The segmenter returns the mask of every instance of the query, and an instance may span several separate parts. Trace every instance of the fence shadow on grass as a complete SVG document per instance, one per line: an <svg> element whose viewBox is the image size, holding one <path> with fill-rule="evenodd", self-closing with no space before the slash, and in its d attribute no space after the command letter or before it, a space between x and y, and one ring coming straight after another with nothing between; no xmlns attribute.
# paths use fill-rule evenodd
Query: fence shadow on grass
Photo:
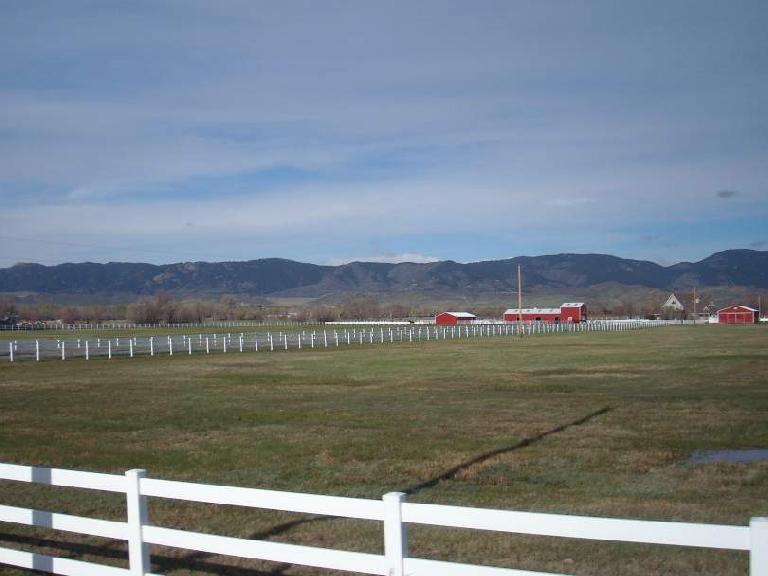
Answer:
<svg viewBox="0 0 768 576"><path fill-rule="evenodd" d="M315 516L311 517L298 519L281 523L262 531L255 532L243 538L251 540L267 540L271 538L288 532L296 527L309 524L330 521L338 519L338 517L330 516ZM187 554L182 557L186 561L197 561L206 559L217 555L200 551ZM271 572L268 574L281 574L290 564L280 568L281 572ZM262 573L256 572L251 572L249 576L258 576Z"/></svg>
<svg viewBox="0 0 768 576"><path fill-rule="evenodd" d="M399 490L407 494L412 494L436 486L439 482L452 479L459 473L499 455L505 454L528 447L548 437L565 431L571 428L585 424L598 417L606 414L611 411L611 407L603 407L581 417L532 436L526 437L509 446L502 447L480 454L453 467L430 479ZM310 523L332 521L339 518L331 516L315 516L277 524L269 529L251 534L248 539L265 539L284 534L296 527ZM203 552L194 552L183 557L185 561L197 561L214 556ZM253 572L249 576L260 576L260 573Z"/></svg>
<svg viewBox="0 0 768 576"><path fill-rule="evenodd" d="M399 490L407 494L413 494L436 486L442 481L453 479L458 474L499 455L510 453L530 446L548 437L587 423L600 416L610 412L610 407L603 407L577 419L532 436L526 437L511 445L494 449L475 456L429 479ZM281 564L269 571L233 566L212 561L213 558L221 558L216 554L201 552L193 552L178 556L172 556L152 551L152 564L161 571L185 570L230 576L281 576L293 565ZM56 549L68 552L73 557L90 556L117 559L125 559L127 554L125 543L111 542L101 545L82 543L66 542L30 536L25 536L0 533L0 542L10 542ZM244 538L255 540L266 540L289 532L296 527L308 524L336 520L335 516L315 516L281 523L254 533ZM42 565L39 569L46 570Z"/></svg>
<svg viewBox="0 0 768 576"><path fill-rule="evenodd" d="M285 571L293 566L290 564L281 564L268 571L230 565L213 561L206 557L199 557L195 554L188 554L180 556L167 555L153 549L151 557L153 569L162 572L166 572L174 570L182 570L229 576L283 576ZM127 560L127 546L121 542L112 542L102 545L56 540L31 536L26 536L11 534L0 534L0 543L12 543L28 546L47 548L55 551L63 557L82 559L84 557L91 557L95 559ZM42 565L35 565L34 570L50 572L50 567ZM210 554L205 556L214 557Z"/></svg>
<svg viewBox="0 0 768 576"><path fill-rule="evenodd" d="M409 495L437 485L442 481L453 479L458 474L499 455L506 454L530 446L552 435L557 434L573 427L582 425L597 417L610 412L610 407L604 407L580 418L532 436L524 438L512 445L495 449L481 454L467 460L427 480L399 490L399 491Z"/></svg>

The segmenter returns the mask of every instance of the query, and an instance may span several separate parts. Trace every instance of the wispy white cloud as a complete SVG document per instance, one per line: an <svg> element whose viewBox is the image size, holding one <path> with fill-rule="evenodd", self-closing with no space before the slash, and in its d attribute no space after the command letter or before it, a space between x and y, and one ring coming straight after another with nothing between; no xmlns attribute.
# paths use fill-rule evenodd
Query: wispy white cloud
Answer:
<svg viewBox="0 0 768 576"><path fill-rule="evenodd" d="M365 256L359 256L343 258L331 258L328 263L332 265L337 265L346 264L352 262L396 263L428 263L440 261L441 258L418 253L402 253L398 254L390 253L385 254L380 254Z"/></svg>
<svg viewBox="0 0 768 576"><path fill-rule="evenodd" d="M326 261L349 254L371 254L370 258L441 253L477 259L497 252L618 248L607 239L605 226L636 228L718 218L725 192L739 191L733 217L755 218L767 209L765 127L758 119L768 117L768 103L757 96L767 87L765 60L752 57L768 50L768 41L760 28L767 5L748 1L743 12L724 8L692 12L681 4L659 11L600 3L552 8L535 3L381 5L239 2L218 6L192 1L107 6L95 11L87 3L47 4L37 8L22 2L8 6L0 23L0 225L7 235L45 235L86 244L93 238L110 241L83 254L102 261L128 242L167 246L169 260L216 244L225 257L249 241L278 255ZM507 245L511 229L526 231L537 243ZM372 234L380 244L348 249ZM273 237L291 238L291 243L268 243Z"/></svg>
<svg viewBox="0 0 768 576"><path fill-rule="evenodd" d="M553 198L546 201L547 205L557 208L569 208L591 204L595 202L594 198L581 197L561 198Z"/></svg>

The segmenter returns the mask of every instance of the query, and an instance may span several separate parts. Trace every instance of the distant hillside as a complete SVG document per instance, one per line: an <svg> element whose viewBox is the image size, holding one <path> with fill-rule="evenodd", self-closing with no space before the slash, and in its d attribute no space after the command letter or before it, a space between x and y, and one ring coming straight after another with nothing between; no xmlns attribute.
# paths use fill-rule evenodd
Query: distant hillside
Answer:
<svg viewBox="0 0 768 576"><path fill-rule="evenodd" d="M561 254L462 264L450 261L421 264L409 263L394 264L355 262L338 266L323 266L282 259L264 259L240 262L207 263L203 262L156 265L136 263L70 263L53 266L34 264L19 264L0 270L0 292L44 295L115 296L133 297L165 291L183 296L208 296L224 294L238 294L259 297L320 297L354 293L472 294L515 291L517 264L522 264L526 291L583 289L606 283L662 289L715 286L768 289L768 251L730 250L717 253L697 263L681 263L666 267L647 261L631 260L603 254Z"/></svg>

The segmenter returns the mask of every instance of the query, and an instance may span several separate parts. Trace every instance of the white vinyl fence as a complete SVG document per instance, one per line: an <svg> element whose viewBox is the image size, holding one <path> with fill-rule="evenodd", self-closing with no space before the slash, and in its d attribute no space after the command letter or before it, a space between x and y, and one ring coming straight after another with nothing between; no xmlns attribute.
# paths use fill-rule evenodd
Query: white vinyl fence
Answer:
<svg viewBox="0 0 768 576"><path fill-rule="evenodd" d="M57 574L71 575L142 576L151 573L148 544L153 544L217 554L386 576L545 576L540 572L455 563L410 557L407 544L407 524L420 524L543 536L737 550L750 552L750 576L768 576L768 518L753 518L748 526L741 526L629 520L496 510L442 505L406 503L404 493L388 493L380 500L339 497L190 483L147 478L144 470L129 470L124 476L0 463L0 479L126 493L127 517L126 522L108 521L4 505L0 505L0 521L128 541L128 568L119 568L0 547L0 563ZM383 523L384 555L373 554L258 540L251 540L165 528L150 524L147 511L147 497L155 497L221 505L232 505L378 521Z"/></svg>
<svg viewBox="0 0 768 576"><path fill-rule="evenodd" d="M0 324L0 331L32 332L42 330L76 331L91 330L125 330L171 328L211 328L226 329L263 326L301 327L322 324L317 321L303 321L274 319L261 321L251 320L191 322L184 323L180 322L146 323L122 321L90 322L81 322L67 323L60 321L23 322L8 324Z"/></svg>
<svg viewBox="0 0 768 576"><path fill-rule="evenodd" d="M568 323L556 324L543 322L466 324L451 326L423 325L372 325L336 326L314 330L263 332L175 334L163 336L137 336L133 335L60 339L13 340L0 345L0 360L49 359L64 360L78 358L88 360L98 357L110 359L117 357L192 355L234 352L266 352L401 343L509 336L534 336L591 332L618 332L670 325L667 321L628 320L612 321L599 320L580 323Z"/></svg>

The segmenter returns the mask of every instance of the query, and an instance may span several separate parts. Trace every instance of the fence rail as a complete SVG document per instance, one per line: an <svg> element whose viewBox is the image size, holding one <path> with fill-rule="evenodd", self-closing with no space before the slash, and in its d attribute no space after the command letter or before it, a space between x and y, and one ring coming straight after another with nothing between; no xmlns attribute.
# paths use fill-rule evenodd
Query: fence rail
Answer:
<svg viewBox="0 0 768 576"><path fill-rule="evenodd" d="M616 332L671 325L666 321L600 321L579 323L506 323L466 324L451 326L423 325L381 325L339 326L297 331L286 331L171 334L163 336L131 335L103 337L13 340L0 344L0 359L14 361L24 359L82 359L144 356L209 354L233 352L264 352L401 343L507 336L534 336L586 332Z"/></svg>
<svg viewBox="0 0 768 576"><path fill-rule="evenodd" d="M212 328L225 329L249 327L272 326L295 327L318 325L323 323L319 321L305 321L273 319L271 320L260 320L189 322L157 322L149 323L122 321L84 322L65 322L56 320L4 323L0 324L0 331L45 331L49 330L62 331L108 330L114 331L119 330L154 329L163 328Z"/></svg>
<svg viewBox="0 0 768 576"><path fill-rule="evenodd" d="M750 555L750 576L768 576L768 518L752 518L749 526L740 526L618 519L498 510L406 502L404 493L388 493L378 500L296 493L237 487L207 485L147 478L144 470L128 470L124 476L0 463L0 479L126 493L127 517L125 522L103 520L4 505L0 506L0 521L128 541L128 569L4 548L0 548L0 563L57 574L74 575L142 576L151 575L149 545L154 544L215 554L386 576L560 576L550 573L447 562L408 556L407 524L420 524L530 535L748 551ZM383 523L384 555L207 534L155 526L149 522L146 503L149 496L213 504L222 504L379 521Z"/></svg>
<svg viewBox="0 0 768 576"><path fill-rule="evenodd" d="M158 329L186 329L194 331L210 329L228 330L240 328L271 327L305 328L314 326L335 325L425 325L434 323L434 316L386 320L374 319L324 321L318 320L284 320L279 319L191 322L162 322L146 323L122 321L82 322L66 323L62 321L46 320L48 321L0 323L0 331L26 332L45 331L94 331L99 330L120 331ZM644 321L638 317L629 318L625 317L599 316L591 315L595 321ZM504 320L487 318L481 318L473 322L480 323L504 323ZM676 323L694 324L695 320L679 320L668 320Z"/></svg>

